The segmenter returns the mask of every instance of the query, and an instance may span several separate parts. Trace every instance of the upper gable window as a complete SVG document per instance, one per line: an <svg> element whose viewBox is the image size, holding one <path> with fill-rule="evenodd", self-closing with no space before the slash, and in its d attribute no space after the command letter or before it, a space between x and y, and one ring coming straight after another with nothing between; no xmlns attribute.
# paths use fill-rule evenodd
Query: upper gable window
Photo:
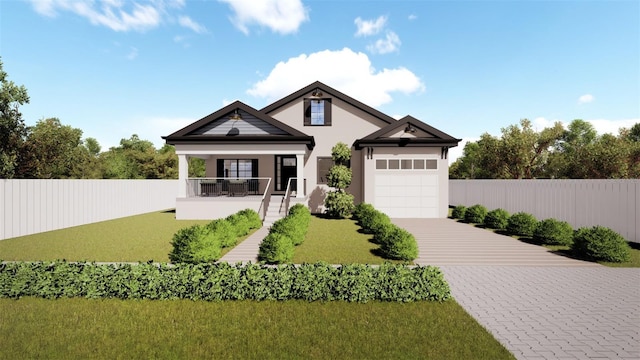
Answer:
<svg viewBox="0 0 640 360"><path fill-rule="evenodd" d="M304 126L331 126L331 103L330 99L304 99Z"/></svg>

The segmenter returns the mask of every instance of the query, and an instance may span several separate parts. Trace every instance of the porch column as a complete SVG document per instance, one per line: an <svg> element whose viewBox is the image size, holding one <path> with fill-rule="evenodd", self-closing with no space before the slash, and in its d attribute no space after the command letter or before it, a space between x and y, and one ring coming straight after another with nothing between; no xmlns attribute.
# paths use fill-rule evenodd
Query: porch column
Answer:
<svg viewBox="0 0 640 360"><path fill-rule="evenodd" d="M178 193L177 198L187 198L187 189L188 167L188 155L178 155L179 164L178 169L179 169L178 186Z"/></svg>
<svg viewBox="0 0 640 360"><path fill-rule="evenodd" d="M297 154L296 156L297 176L296 174L297 179L297 183L296 198L305 198L304 181L304 154Z"/></svg>

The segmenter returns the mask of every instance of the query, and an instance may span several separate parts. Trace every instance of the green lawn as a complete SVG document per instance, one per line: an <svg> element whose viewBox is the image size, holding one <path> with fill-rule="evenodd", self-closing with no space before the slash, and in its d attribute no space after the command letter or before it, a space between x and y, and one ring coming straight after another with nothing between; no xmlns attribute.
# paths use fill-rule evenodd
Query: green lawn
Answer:
<svg viewBox="0 0 640 360"><path fill-rule="evenodd" d="M164 262L169 262L168 255L172 248L170 242L176 230L196 224L205 224L210 221L176 220L174 212L166 211L145 214L36 234L9 239L0 241L0 260L13 261L45 261L63 259L70 261L127 262L149 261ZM224 254L229 249L222 249Z"/></svg>
<svg viewBox="0 0 640 360"><path fill-rule="evenodd" d="M6 359L42 358L53 359L83 358L110 359L120 358L191 359L199 358L282 359L513 359L512 355L454 301L443 302L390 303L374 302L365 304L338 302L250 302L138 301L71 299L50 300L31 298L17 300L0 299L0 357Z"/></svg>
<svg viewBox="0 0 640 360"><path fill-rule="evenodd" d="M313 263L319 261L323 261L332 264L346 264L351 263L374 264L381 264L386 261L390 261L374 254L379 246L370 242L372 235L360 233L360 228L354 220L344 219L330 219L315 215L311 219L307 235L303 244L295 248L294 253L293 263Z"/></svg>

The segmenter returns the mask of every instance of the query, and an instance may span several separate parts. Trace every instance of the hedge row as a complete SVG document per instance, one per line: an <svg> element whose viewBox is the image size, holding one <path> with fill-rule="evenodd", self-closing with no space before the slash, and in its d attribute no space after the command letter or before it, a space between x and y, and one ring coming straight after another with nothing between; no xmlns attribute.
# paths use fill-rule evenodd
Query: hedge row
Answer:
<svg viewBox="0 0 640 360"><path fill-rule="evenodd" d="M336 267L323 263L296 265L284 265L276 267L253 264L231 265L227 263L201 264L158 265L147 263L135 264L107 264L59 262L49 263L38 262L32 263L0 263L0 298L17 298L28 296L52 299L67 297L167 300L165 299L183 299L213 301L228 300L286 300L367 302L372 300L401 302L422 301L443 301L451 298L450 289L438 267L410 267L386 263L378 267L356 264Z"/></svg>
<svg viewBox="0 0 640 360"><path fill-rule="evenodd" d="M385 214L375 209L371 204L365 203L359 203L356 207L353 215L358 221L364 232L370 234L374 234L373 241L380 246L380 251L383 257L390 259L395 259L411 261L417 258L418 254L418 250L417 243L413 235L407 231L391 223L390 218Z"/></svg>
<svg viewBox="0 0 640 360"><path fill-rule="evenodd" d="M529 237L545 245L559 245L570 246L572 254L577 257L592 261L623 262L630 260L631 248L624 238L614 231L606 227L596 226L589 228L581 228L574 231L569 223L553 219L546 219L539 222L531 213L519 212L512 215L502 209L496 209L488 212L484 206L477 204L468 208L461 206L456 206L452 211L452 217L470 223L482 224L488 228L505 231L509 235Z"/></svg>
<svg viewBox="0 0 640 360"><path fill-rule="evenodd" d="M217 219L212 221L206 225L196 225L178 230L174 235L171 243L173 247L169 254L169 258L172 263L189 263L193 264L213 262L219 259L221 254L222 248L232 247L236 245L238 239L248 234L252 229L256 229L262 227L262 221L258 213L251 209L245 209L231 215L224 219Z"/></svg>
<svg viewBox="0 0 640 360"><path fill-rule="evenodd" d="M269 233L262 241L260 245L258 257L259 261L271 264L275 264L288 263L292 261L294 253L294 247L303 243L308 229L311 217L309 209L305 206L301 204L297 204L291 207L287 216L274 222L269 231Z"/></svg>

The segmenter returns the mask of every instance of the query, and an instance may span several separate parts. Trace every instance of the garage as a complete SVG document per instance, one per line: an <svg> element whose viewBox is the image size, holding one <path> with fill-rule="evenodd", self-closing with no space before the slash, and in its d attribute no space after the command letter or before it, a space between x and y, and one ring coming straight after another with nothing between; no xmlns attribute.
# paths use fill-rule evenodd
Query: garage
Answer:
<svg viewBox="0 0 640 360"><path fill-rule="evenodd" d="M392 218L437 218L439 214L439 190L437 165L438 161L434 159L410 157L412 158L402 158L376 159L374 181L374 206Z"/></svg>

